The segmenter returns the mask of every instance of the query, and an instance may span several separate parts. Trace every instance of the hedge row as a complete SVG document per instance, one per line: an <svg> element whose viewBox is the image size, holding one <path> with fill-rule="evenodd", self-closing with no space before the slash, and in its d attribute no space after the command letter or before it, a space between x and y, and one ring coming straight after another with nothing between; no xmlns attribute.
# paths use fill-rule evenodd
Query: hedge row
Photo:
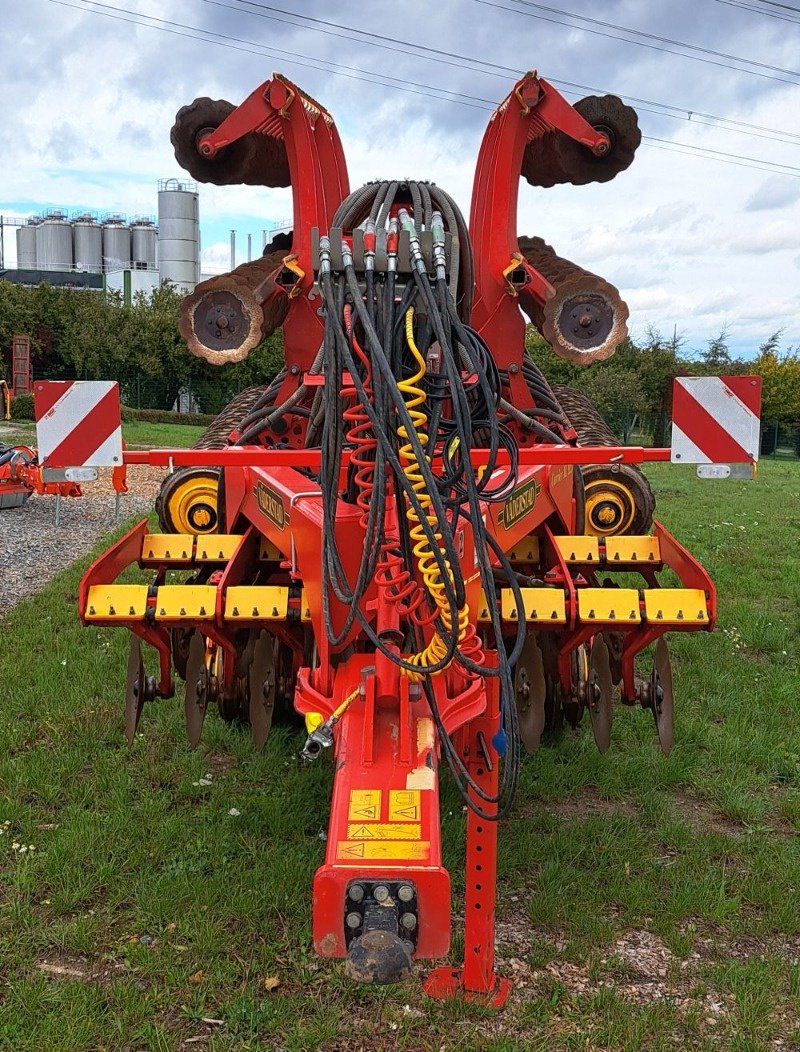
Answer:
<svg viewBox="0 0 800 1052"><path fill-rule="evenodd" d="M207 425L215 419L214 414L190 413L179 413L166 410L144 409L135 409L123 406L121 410L121 417L123 422L139 421L153 423L197 425ZM13 399L11 405L11 417L15 420L34 420L34 402L33 395L21 395Z"/></svg>
<svg viewBox="0 0 800 1052"><path fill-rule="evenodd" d="M12 420L34 420L34 399L32 394L20 395L13 399L11 403L11 416Z"/></svg>

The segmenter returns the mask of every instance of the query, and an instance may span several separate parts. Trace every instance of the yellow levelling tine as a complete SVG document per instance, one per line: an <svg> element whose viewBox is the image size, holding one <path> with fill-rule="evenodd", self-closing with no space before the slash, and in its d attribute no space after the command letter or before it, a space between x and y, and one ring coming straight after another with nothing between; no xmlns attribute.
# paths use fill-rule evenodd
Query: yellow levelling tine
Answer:
<svg viewBox="0 0 800 1052"><path fill-rule="evenodd" d="M705 593L702 589L680 589L657 588L644 590L645 616L648 621L656 623L678 625L709 624L709 617Z"/></svg>
<svg viewBox="0 0 800 1052"><path fill-rule="evenodd" d="M197 562L213 563L226 562L230 560L241 542L241 535L219 534L207 534L197 536L196 557Z"/></svg>
<svg viewBox="0 0 800 1052"><path fill-rule="evenodd" d="M523 588L521 590L527 622L534 622L552 624L565 624L567 619L566 614L566 599L563 590L552 588ZM501 616L503 621L515 621L517 617L517 609L513 591L509 589L501 589Z"/></svg>
<svg viewBox="0 0 800 1052"><path fill-rule="evenodd" d="M539 541L536 536L526 536L515 544L513 548L507 553L507 557L511 563L538 563L540 558Z"/></svg>
<svg viewBox="0 0 800 1052"><path fill-rule="evenodd" d="M561 535L553 538L564 560L569 564L597 564L599 560L599 541L597 537L586 535Z"/></svg>
<svg viewBox="0 0 800 1052"><path fill-rule="evenodd" d="M148 585L122 584L91 586L88 593L85 617L87 621L97 621L143 619L146 612L148 593Z"/></svg>
<svg viewBox="0 0 800 1052"><path fill-rule="evenodd" d="M263 621L286 620L288 612L289 588L284 586L231 586L226 590L224 616L226 620L240 620L245 621L256 620Z"/></svg>
<svg viewBox="0 0 800 1052"><path fill-rule="evenodd" d="M179 621L195 619L214 620L215 614L217 588L212 585L198 585L177 584L173 585L163 585L158 588L155 612L155 621Z"/></svg>
<svg viewBox="0 0 800 1052"><path fill-rule="evenodd" d="M661 563L660 545L658 537L645 535L639 536L623 535L621 536L610 536L605 539L605 556L607 563Z"/></svg>
<svg viewBox="0 0 800 1052"><path fill-rule="evenodd" d="M179 565L185 565L191 563L193 558L195 537L193 534L146 534L143 539L141 557L143 563Z"/></svg>
<svg viewBox="0 0 800 1052"><path fill-rule="evenodd" d="M616 588L580 588L577 593L579 620L587 622L618 623L639 623L641 619L639 604L639 594L636 589Z"/></svg>

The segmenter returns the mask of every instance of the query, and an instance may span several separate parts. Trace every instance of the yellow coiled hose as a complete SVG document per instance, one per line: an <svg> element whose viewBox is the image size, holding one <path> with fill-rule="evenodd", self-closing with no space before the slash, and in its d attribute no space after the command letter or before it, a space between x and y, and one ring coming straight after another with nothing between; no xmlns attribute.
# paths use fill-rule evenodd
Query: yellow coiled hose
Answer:
<svg viewBox="0 0 800 1052"><path fill-rule="evenodd" d="M437 607L446 635L452 628L451 606L448 601L440 569L417 512L410 504L406 504L406 516L409 523L414 556L425 587ZM419 408L426 400L425 390L419 385L426 372L425 360L414 340L413 328L414 308L410 307L405 316L406 341L419 370L414 375L397 383L402 394L417 438L423 449L428 442L426 413ZM401 424L396 431L402 443L399 454L404 473L411 485L425 514L425 519L439 541L438 517L430 512L432 501L427 491L417 458L405 427ZM435 632L425 650L407 657L408 662L420 668L419 674L405 671L412 682L421 680L426 669L442 661L447 653L447 645L439 633ZM466 603L458 610L458 640L460 646L469 631L469 608ZM444 549L440 547L451 585L453 580L452 570Z"/></svg>

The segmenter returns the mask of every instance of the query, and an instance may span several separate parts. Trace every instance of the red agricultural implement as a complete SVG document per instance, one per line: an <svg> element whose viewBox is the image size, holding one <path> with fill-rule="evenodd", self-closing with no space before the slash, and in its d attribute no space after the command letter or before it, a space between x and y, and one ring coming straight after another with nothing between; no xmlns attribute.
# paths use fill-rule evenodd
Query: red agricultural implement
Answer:
<svg viewBox="0 0 800 1052"><path fill-rule="evenodd" d="M80 486L68 481L45 481L46 477L38 461L37 450L24 446L0 446L0 510L14 509L23 506L32 494L78 497L83 494Z"/></svg>
<svg viewBox="0 0 800 1052"><path fill-rule="evenodd" d="M542 239L518 239L516 221L520 174L536 186L608 180L629 165L640 139L635 113L613 96L569 104L544 79L523 76L490 119L478 157L469 224L450 196L432 182L372 182L351 194L338 131L325 109L280 75L273 76L238 107L202 98L180 111L171 136L179 162L199 181L293 187L293 234L275 240L262 259L200 285L184 303L181 330L193 352L218 365L239 360L282 325L286 366L273 382L234 401L196 450L126 453L124 461L171 465L157 506L165 532L153 535L143 520L92 566L79 589L83 621L131 631L125 729L132 740L144 705L172 697L181 678L189 740L197 745L207 708L215 703L224 718L249 721L256 748L264 746L276 710L286 705L306 718L305 761L335 755L327 848L313 886L313 945L323 957L346 958L349 975L369 982L396 982L416 960L443 958L450 946L450 880L441 858L438 769L446 762L467 808L464 964L433 971L424 987L434 997L468 994L500 1005L508 992L493 966L497 822L513 804L523 751L536 752L544 730L588 716L599 749L609 746L614 700L651 711L663 751L673 744L673 691L666 633L711 630L715 619L715 588L703 568L653 516L653 495L637 463L669 459L669 451L619 447L591 405L569 388L553 388L525 352L525 313L560 355L587 364L610 356L626 334L627 310L613 286L557 255ZM141 644L158 651L159 674L146 675ZM136 565L146 574L141 583L115 583L122 572Z"/></svg>

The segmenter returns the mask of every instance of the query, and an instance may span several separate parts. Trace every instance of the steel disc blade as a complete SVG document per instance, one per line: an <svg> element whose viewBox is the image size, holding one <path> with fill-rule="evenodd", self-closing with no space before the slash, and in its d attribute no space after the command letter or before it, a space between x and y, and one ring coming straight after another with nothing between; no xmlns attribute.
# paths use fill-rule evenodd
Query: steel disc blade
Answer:
<svg viewBox="0 0 800 1052"><path fill-rule="evenodd" d="M125 710L125 735L129 746L133 742L141 715L145 698L145 673L140 641L138 636L132 634L127 669Z"/></svg>
<svg viewBox="0 0 800 1052"><path fill-rule="evenodd" d="M249 712L253 745L260 752L267 740L271 729L274 709L276 690L276 680L273 655L274 641L269 633L262 630L257 639L249 672Z"/></svg>
<svg viewBox="0 0 800 1052"><path fill-rule="evenodd" d="M672 670L668 647L665 639L661 636L656 646L653 672L651 682L652 708L661 750L665 756L669 755L674 742L674 699Z"/></svg>
<svg viewBox="0 0 800 1052"><path fill-rule="evenodd" d="M196 748L200 741L208 701L209 687L209 676L205 664L205 640L201 633L195 631L190 644L186 672L185 697L185 712L187 735L191 747Z"/></svg>
<svg viewBox="0 0 800 1052"><path fill-rule="evenodd" d="M590 662L589 697L588 706L596 745L601 753L605 753L610 745L613 714L612 695L613 686L608 647L601 635L597 635L592 646Z"/></svg>
<svg viewBox="0 0 800 1052"><path fill-rule="evenodd" d="M517 663L515 674L515 690L521 743L529 753L538 750L545 725L545 713L546 683L542 653L535 635L528 635Z"/></svg>

